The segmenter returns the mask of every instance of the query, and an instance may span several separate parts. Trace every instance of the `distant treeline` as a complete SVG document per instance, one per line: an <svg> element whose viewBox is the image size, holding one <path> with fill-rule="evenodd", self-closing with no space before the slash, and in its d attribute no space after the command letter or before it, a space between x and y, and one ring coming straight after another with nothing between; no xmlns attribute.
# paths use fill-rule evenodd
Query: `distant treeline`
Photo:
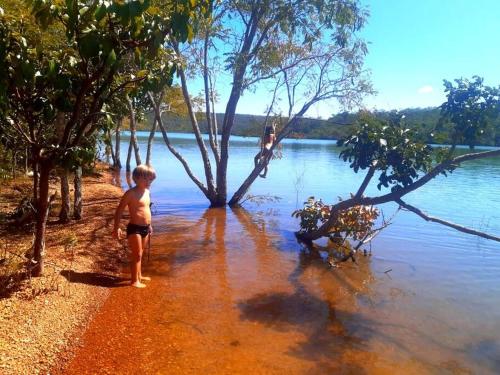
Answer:
<svg viewBox="0 0 500 375"><path fill-rule="evenodd" d="M388 121L395 118L403 117L404 126L417 130L420 140L427 143L447 144L451 142L448 138L440 134L438 127L440 108L417 108L398 111L378 111L371 113L377 118ZM323 139L338 139L348 134L359 118L360 114L344 112L335 115L327 120L303 118L290 135L290 138ZM261 136L263 131L264 116L241 114L236 114L235 124L233 130L233 135L246 136ZM188 118L170 114L164 114L162 119L170 132L192 133L192 128ZM480 139L479 145L500 146L500 117L490 124L489 128ZM147 114L144 122L137 127L141 130L149 130L152 119L152 114ZM205 133L207 126L206 121L203 116L199 116L200 127ZM217 121L220 127L223 120L223 114L217 114Z"/></svg>

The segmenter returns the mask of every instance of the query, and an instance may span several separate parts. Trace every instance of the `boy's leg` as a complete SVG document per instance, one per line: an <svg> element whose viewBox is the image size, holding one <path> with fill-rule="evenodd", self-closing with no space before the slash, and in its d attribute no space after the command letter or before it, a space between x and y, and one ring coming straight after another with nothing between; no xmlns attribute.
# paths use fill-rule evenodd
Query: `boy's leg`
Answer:
<svg viewBox="0 0 500 375"><path fill-rule="evenodd" d="M270 160L270 156L268 152L269 151L265 151L263 163L264 161L265 165L265 166L262 173L258 175L262 178L266 178L268 170L268 164Z"/></svg>
<svg viewBox="0 0 500 375"><path fill-rule="evenodd" d="M127 237L130 250L130 257L131 279L131 285L135 287L142 288L146 286L145 284L141 283L140 278L140 272L142 252L142 240L140 234L131 234Z"/></svg>
<svg viewBox="0 0 500 375"><path fill-rule="evenodd" d="M142 253L144 254L145 251L147 251L149 245L150 239L151 234L149 234L145 237L141 238L142 244ZM139 267L139 281L149 281L151 280L150 277L142 276L142 270L141 266L142 264L142 260L141 263Z"/></svg>

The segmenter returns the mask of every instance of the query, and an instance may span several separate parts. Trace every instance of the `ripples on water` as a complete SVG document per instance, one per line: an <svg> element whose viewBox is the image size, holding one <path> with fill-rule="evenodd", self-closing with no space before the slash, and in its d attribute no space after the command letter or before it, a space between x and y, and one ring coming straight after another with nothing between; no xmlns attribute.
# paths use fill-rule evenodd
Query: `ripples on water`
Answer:
<svg viewBox="0 0 500 375"><path fill-rule="evenodd" d="M329 347L335 343L347 350L340 359L353 362L354 370L373 372L398 371L392 364L406 364L402 367L413 373L468 373L500 373L500 244L470 236L439 225L425 222L414 214L403 212L398 213L393 223L372 244L373 256L362 261L355 270L330 270L320 264L310 268L301 263L301 249L294 239L293 233L299 224L289 216L309 196L321 197L325 202L335 202L338 196L345 197L358 187L364 176L355 174L338 157L339 150L332 141L284 141L282 159L271 162L267 179L257 179L250 193L279 195L280 203L257 206L249 202L244 219L232 213L212 217L213 223L223 220L225 248L226 287L251 300L253 281L262 276L270 283L267 294L260 294L258 306L268 306L261 312L250 302L239 305L243 320L261 319L260 314L269 314L269 325L280 325L281 320L290 321L295 330L308 329L307 319L328 305L341 315L342 326L319 325L309 328L334 330L301 354L314 360L314 349ZM440 176L421 189L407 196L406 200L432 215L495 234L500 236L500 158L467 162L447 178ZM166 149L158 137L153 149L153 164L159 175L152 188L155 216L161 232L177 221L190 220L208 225L206 214L207 201L186 175L180 164ZM257 139L234 137L230 155L228 178L230 193L234 191L252 168L253 157L258 150ZM203 167L198 163L199 153L191 136L179 135L172 137L173 142L191 164L197 176L203 177ZM279 285L285 280L293 280L300 280L300 288L287 290L298 299L292 301L273 288L272 279ZM339 278L354 278L355 289L340 287ZM387 217L396 210L396 205L383 205ZM259 245L272 249L259 259ZM292 264L300 268L300 278L295 277ZM145 150L145 135L139 137L141 149ZM300 300L306 290L316 296ZM377 194L376 186L368 188L367 194ZM126 155L127 146L125 138L121 154ZM262 236L266 239L258 245L252 243ZM351 294L343 301L338 294ZM366 354L356 357L357 350ZM319 320L324 321L333 310Z"/></svg>

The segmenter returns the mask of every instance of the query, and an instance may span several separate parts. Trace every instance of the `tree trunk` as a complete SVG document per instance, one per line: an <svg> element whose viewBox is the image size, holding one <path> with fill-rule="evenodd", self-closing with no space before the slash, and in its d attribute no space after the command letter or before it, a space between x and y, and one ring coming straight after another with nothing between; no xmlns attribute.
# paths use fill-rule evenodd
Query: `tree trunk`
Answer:
<svg viewBox="0 0 500 375"><path fill-rule="evenodd" d="M32 157L33 183L33 201L34 205L37 205L39 194L39 188L38 161L37 162L38 156L38 152L34 149L32 149Z"/></svg>
<svg viewBox="0 0 500 375"><path fill-rule="evenodd" d="M209 156L203 139L201 133L194 109L192 103L188 90L187 84L187 80L183 69L181 67L178 71L179 76L181 80L181 86L186 105L187 105L188 112L191 122L192 127L198 146L203 162L206 179L207 188L211 196L214 195L217 189L214 183L213 175ZM217 158L216 154L215 156L216 160ZM225 200L224 203L225 206Z"/></svg>
<svg viewBox="0 0 500 375"><path fill-rule="evenodd" d="M217 195L216 206L225 206L227 199L227 171L229 155L229 141L231 134L231 130L234 124L235 114L238 102L241 96L242 82L242 78L245 70L240 70L234 74L232 91L226 107L222 128L222 133L220 145L220 162L217 171Z"/></svg>
<svg viewBox="0 0 500 375"><path fill-rule="evenodd" d="M146 161L146 165L151 166L151 153L152 145L154 138L154 137L156 130L157 125L156 116L153 120L153 123L148 140L147 148Z"/></svg>
<svg viewBox="0 0 500 375"><path fill-rule="evenodd" d="M112 137L111 132L109 129L107 132L107 136L109 140L109 150L112 160L112 165L115 166L116 164L116 160L115 151L113 145Z"/></svg>
<svg viewBox="0 0 500 375"><path fill-rule="evenodd" d="M131 141L134 151L135 155L136 165L138 165L142 164L142 163L139 151L136 134L136 124L135 113L134 109L133 104L130 98L127 97L127 99L129 107L130 123Z"/></svg>
<svg viewBox="0 0 500 375"><path fill-rule="evenodd" d="M33 269L32 274L34 276L39 276L43 274L44 266L43 258L45 247L45 242L46 224L48 216L49 202L49 177L52 167L52 163L48 160L44 160L40 162L39 197L37 204L36 223L34 246L33 254L36 265Z"/></svg>
<svg viewBox="0 0 500 375"><path fill-rule="evenodd" d="M126 172L130 173L131 172L131 168L130 164L131 160L132 152L133 145L132 144L133 141L132 138L130 138L128 150L127 154L126 165Z"/></svg>
<svg viewBox="0 0 500 375"><path fill-rule="evenodd" d="M70 193L69 189L68 170L64 168L60 171L61 189L61 210L59 214L59 219L61 223L65 223L69 222L70 218Z"/></svg>
<svg viewBox="0 0 500 375"><path fill-rule="evenodd" d="M268 164L268 160L263 162L265 163L261 163L256 167L254 169L246 179L240 187L234 194L228 203L229 207L237 207L240 201L246 193L252 184L261 172L264 166Z"/></svg>
<svg viewBox="0 0 500 375"><path fill-rule="evenodd" d="M121 126L123 119L120 119L117 124L117 126L115 136L115 163L114 168L119 169L123 168L122 167L120 157L120 153L121 133Z"/></svg>
<svg viewBox="0 0 500 375"><path fill-rule="evenodd" d="M82 217L82 170L81 166L78 166L75 171L74 182L74 211L73 218L79 221Z"/></svg>
<svg viewBox="0 0 500 375"><path fill-rule="evenodd" d="M25 175L29 174L28 173L28 148L26 148L25 151Z"/></svg>

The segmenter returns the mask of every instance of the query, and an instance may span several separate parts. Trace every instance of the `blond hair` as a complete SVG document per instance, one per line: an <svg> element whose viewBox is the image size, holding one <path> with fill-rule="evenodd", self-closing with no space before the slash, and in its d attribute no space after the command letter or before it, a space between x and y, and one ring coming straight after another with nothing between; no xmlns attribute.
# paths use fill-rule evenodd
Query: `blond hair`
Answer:
<svg viewBox="0 0 500 375"><path fill-rule="evenodd" d="M156 174L155 170L151 167L150 166L141 164L142 165L138 165L133 171L132 174L132 178L135 183L137 183L137 179L143 177L149 179L154 179L156 178Z"/></svg>

